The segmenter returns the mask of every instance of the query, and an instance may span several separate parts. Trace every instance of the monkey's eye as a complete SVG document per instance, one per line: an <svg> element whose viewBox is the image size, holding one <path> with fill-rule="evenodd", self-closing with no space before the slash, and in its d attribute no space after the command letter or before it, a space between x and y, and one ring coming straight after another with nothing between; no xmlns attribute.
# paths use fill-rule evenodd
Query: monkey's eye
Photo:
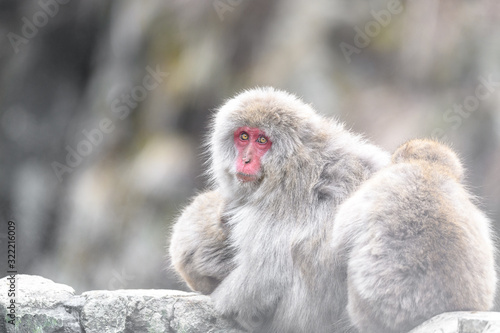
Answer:
<svg viewBox="0 0 500 333"><path fill-rule="evenodd" d="M242 132L239 137L241 140L245 141L249 139L249 135L245 132Z"/></svg>
<svg viewBox="0 0 500 333"><path fill-rule="evenodd" d="M258 144L259 143L262 144L266 144L268 141L265 137L261 136L257 139Z"/></svg>

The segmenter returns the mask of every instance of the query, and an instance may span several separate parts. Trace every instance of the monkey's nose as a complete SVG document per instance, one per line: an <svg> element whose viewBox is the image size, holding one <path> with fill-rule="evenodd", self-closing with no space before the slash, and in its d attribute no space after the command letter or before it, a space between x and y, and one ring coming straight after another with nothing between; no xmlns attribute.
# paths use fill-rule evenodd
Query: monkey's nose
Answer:
<svg viewBox="0 0 500 333"><path fill-rule="evenodd" d="M245 164L247 164L251 162L251 158L249 157L244 156L242 159Z"/></svg>

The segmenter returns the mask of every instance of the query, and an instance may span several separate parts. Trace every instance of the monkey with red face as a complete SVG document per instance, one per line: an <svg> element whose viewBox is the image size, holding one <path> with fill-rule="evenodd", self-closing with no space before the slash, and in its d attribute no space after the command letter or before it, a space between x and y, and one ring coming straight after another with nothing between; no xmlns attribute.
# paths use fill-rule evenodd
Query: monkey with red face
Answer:
<svg viewBox="0 0 500 333"><path fill-rule="evenodd" d="M347 299L346 272L333 258L329 244L337 207L370 176L390 162L388 154L346 130L339 123L321 116L293 95L271 88L260 88L243 92L224 104L215 115L209 135L210 169L213 190L199 195L184 211L174 225L170 246L171 263L192 289L211 295L217 310L233 318L249 331L260 332L346 332L351 328L345 313Z"/></svg>

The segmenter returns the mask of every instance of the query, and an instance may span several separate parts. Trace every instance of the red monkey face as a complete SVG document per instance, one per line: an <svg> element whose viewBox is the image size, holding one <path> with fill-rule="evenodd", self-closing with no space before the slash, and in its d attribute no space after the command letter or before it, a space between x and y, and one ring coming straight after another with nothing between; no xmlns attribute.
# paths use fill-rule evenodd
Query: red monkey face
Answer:
<svg viewBox="0 0 500 333"><path fill-rule="evenodd" d="M262 130L257 128L241 127L234 132L234 142L238 152L236 163L237 178L243 182L249 182L257 180L260 176L261 158L269 149L271 147L272 143Z"/></svg>

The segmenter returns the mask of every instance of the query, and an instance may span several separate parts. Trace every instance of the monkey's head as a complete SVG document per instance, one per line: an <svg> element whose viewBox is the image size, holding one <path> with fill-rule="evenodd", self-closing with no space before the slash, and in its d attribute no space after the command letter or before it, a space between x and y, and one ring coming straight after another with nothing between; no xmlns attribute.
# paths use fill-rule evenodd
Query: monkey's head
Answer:
<svg viewBox="0 0 500 333"><path fill-rule="evenodd" d="M268 87L248 90L227 101L215 114L210 132L211 174L216 183L224 190L237 189L245 189L254 190L265 183L281 181L286 176L286 171L290 166L291 158L295 159L304 151L314 135L318 135L322 123L321 118L313 109L291 94Z"/></svg>
<svg viewBox="0 0 500 333"><path fill-rule="evenodd" d="M447 146L436 141L427 139L415 139L407 142L399 147L392 156L392 162L395 163L409 162L412 160L420 160L439 165L447 169L457 180L461 181L464 176L464 171L461 163L457 155Z"/></svg>

